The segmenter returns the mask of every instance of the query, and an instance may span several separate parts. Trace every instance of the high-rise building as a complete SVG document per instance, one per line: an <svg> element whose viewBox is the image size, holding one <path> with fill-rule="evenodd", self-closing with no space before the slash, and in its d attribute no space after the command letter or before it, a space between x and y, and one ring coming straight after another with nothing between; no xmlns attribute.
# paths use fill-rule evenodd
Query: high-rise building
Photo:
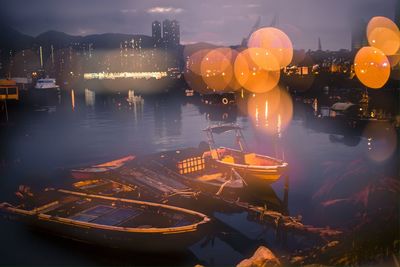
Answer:
<svg viewBox="0 0 400 267"><path fill-rule="evenodd" d="M163 41L166 49L172 48L176 48L180 43L180 29L179 22L175 20L164 20L163 23Z"/></svg>
<svg viewBox="0 0 400 267"><path fill-rule="evenodd" d="M160 47L162 42L162 34L161 23L158 21L154 21L152 24L152 37L154 41L154 46L156 47Z"/></svg>

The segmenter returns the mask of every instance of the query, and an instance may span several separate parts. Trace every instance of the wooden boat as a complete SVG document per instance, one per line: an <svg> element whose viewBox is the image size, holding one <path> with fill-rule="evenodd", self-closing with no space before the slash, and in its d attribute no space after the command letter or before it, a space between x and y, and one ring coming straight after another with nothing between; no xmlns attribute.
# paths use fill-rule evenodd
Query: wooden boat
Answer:
<svg viewBox="0 0 400 267"><path fill-rule="evenodd" d="M206 160L209 160L214 163L217 167L230 170L233 169L241 176L247 185L252 186L256 186L270 184L278 180L287 168L288 163L278 159L264 155L246 152L244 147L246 147L242 130L239 126L230 124L225 124L223 125L212 126L205 129L208 139L210 150L204 153L202 157ZM234 130L240 150L223 147L216 147L213 135L214 133L219 134L223 133Z"/></svg>
<svg viewBox="0 0 400 267"><path fill-rule="evenodd" d="M136 190L134 187L112 180L107 179L103 178L104 179L97 179L83 180L73 183L72 185L74 188L86 193L100 195L110 196L114 196L118 195L119 197L124 196L132 196L129 194Z"/></svg>
<svg viewBox="0 0 400 267"><path fill-rule="evenodd" d="M128 162L133 160L136 156L130 155L125 157L111 161L91 166L86 168L76 169L72 169L71 172L72 177L78 179L90 179L95 177L99 175L103 175L108 173L121 167Z"/></svg>
<svg viewBox="0 0 400 267"><path fill-rule="evenodd" d="M243 188L243 180L230 170L221 170L213 167L203 156L204 149L194 148L186 148L188 149L165 152L163 152L157 155L152 155L149 160L145 160L143 164L148 168L151 168L180 181L198 190L209 192L220 195L222 192L235 193Z"/></svg>
<svg viewBox="0 0 400 267"><path fill-rule="evenodd" d="M37 197L33 196L26 197L23 204L16 206L6 203L0 204L0 211L3 216L20 221L48 232L67 238L97 245L141 251L160 251L165 252L183 250L203 237L203 232L210 219L205 215L195 211L168 205L156 203L76 192L61 189L57 190L52 189L44 192Z"/></svg>

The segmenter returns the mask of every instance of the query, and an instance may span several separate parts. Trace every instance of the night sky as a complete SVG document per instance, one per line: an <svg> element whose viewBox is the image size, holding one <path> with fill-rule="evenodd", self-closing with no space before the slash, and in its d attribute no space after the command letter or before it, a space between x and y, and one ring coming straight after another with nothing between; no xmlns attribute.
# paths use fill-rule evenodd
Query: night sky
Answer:
<svg viewBox="0 0 400 267"><path fill-rule="evenodd" d="M296 49L316 49L318 37L321 38L323 49L336 50L343 48L349 49L351 40L351 24L360 19L367 21L374 16L386 16L393 19L397 0L311 0L240 1L228 0L176 1L161 0L157 1L151 0L122 0L118 1L106 0L86 0L82 1L74 0L39 0L31 1L16 0L10 1L0 0L1 7L0 14L2 22L26 34L34 36L48 30L56 30L75 35L84 35L109 32L151 35L151 22L155 20L176 19L181 23L181 40L183 44L201 41L224 45L231 45L240 44L242 38L247 35L259 16L261 16L261 24L268 26L275 16L279 19L277 27L283 29L291 38Z"/></svg>

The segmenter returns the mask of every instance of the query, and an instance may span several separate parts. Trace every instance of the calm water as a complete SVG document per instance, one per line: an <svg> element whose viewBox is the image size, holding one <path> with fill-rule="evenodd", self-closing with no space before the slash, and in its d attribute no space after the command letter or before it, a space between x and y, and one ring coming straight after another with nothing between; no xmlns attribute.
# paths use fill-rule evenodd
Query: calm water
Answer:
<svg viewBox="0 0 400 267"><path fill-rule="evenodd" d="M358 202L348 198L362 191L369 182L379 177L391 176L396 172L396 159L395 155L383 162L377 162L371 159L376 146L388 146L385 135L370 139L368 135L362 136L342 129L336 125L324 125L310 118L310 110L306 105L296 102L293 120L289 126L279 137L269 135L254 125L250 119L235 110L210 110L201 106L197 100L191 98L162 96L145 98L143 105L128 106L123 95L95 96L82 90L74 90L75 98L72 103L70 89L61 96L47 96L42 98L40 105L28 111L10 112L11 122L1 126L1 160L0 195L2 200L12 199L18 184L29 184L38 189L50 185L61 185L69 180L66 174L68 169L109 160L129 154L144 154L198 145L205 137L201 130L221 118L241 125L250 147L260 152L284 158L290 164L289 213L294 216L301 215L305 223L323 226L345 228L353 222L355 213L360 206ZM234 213L214 212L213 216L218 222L213 239L205 238L182 255L139 255L89 246L44 235L4 220L0 221L1 246L0 251L0 264L60 264L89 265L134 264L169 265L202 263L207 264L235 264L250 254L261 242L278 252L284 254L296 249L301 242L294 237L290 238L288 244L283 245L276 240L272 229L249 220L246 213ZM349 209L335 208L325 204L332 200L338 200L357 204ZM276 195L282 199L283 193L283 180L272 185ZM221 144L232 145L233 139L221 137L217 139Z"/></svg>

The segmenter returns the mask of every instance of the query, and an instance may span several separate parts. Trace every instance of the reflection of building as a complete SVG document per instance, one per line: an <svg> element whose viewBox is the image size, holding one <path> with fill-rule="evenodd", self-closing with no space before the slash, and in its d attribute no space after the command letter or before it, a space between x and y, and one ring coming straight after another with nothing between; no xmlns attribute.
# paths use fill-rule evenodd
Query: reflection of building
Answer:
<svg viewBox="0 0 400 267"><path fill-rule="evenodd" d="M166 49L177 47L180 43L180 29L179 22L175 20L164 20L163 23L163 38L164 44Z"/></svg>
<svg viewBox="0 0 400 267"><path fill-rule="evenodd" d="M357 20L356 20L353 24L351 35L351 50L357 50L364 46L368 45L368 44L366 36L366 29L367 25L365 21L361 19Z"/></svg>

